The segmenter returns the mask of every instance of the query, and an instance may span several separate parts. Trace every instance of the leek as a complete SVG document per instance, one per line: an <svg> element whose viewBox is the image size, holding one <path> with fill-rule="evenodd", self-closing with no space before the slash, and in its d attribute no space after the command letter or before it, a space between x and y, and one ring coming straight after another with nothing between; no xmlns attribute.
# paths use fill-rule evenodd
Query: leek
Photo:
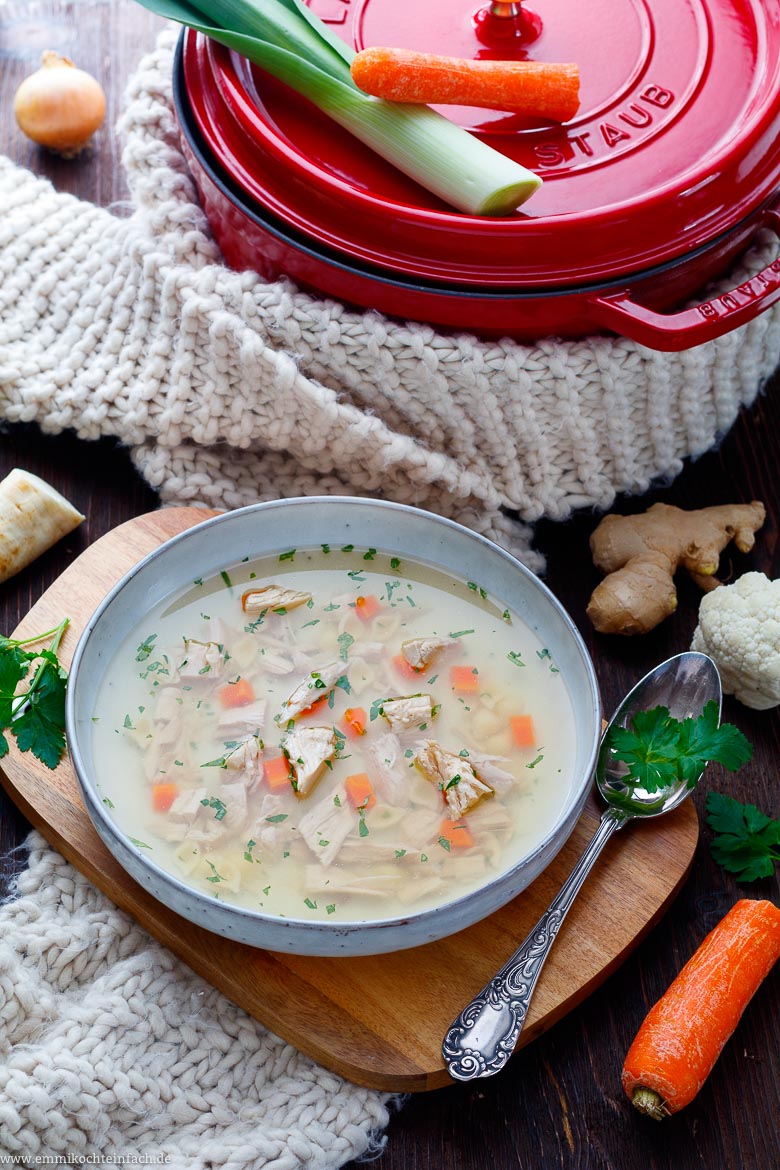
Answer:
<svg viewBox="0 0 780 1170"><path fill-rule="evenodd" d="M198 31L245 56L284 83L296 90L376 153L451 206L471 215L508 215L539 188L542 179L428 107L393 103L369 97L354 85L348 67L355 53L299 0L199 0L197 6L185 0L139 0L149 10Z"/></svg>

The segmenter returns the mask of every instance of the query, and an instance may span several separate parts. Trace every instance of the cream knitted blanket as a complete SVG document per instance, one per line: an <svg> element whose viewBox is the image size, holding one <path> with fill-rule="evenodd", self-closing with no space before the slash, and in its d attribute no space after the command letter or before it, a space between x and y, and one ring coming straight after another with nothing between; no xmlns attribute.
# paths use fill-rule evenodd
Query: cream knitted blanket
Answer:
<svg viewBox="0 0 780 1170"><path fill-rule="evenodd" d="M0 161L0 416L11 421L37 421L47 432L70 428L86 439L112 434L130 447L139 470L166 500L232 508L262 498L330 491L379 495L427 507L471 525L524 555L530 530L507 516L564 518L578 507L608 508L617 492L645 490L653 478L678 474L684 457L706 451L733 422L740 406L751 401L780 358L780 305L732 335L681 354L656 354L624 339L597 337L569 343L548 339L531 346L439 335L429 326L400 323L308 295L286 282L264 283L251 273L233 274L221 264L180 151L170 92L175 31L167 29L130 84L121 130L134 214L126 220L62 194L5 160ZM726 283L729 288L771 261L777 241L765 241Z"/></svg>
<svg viewBox="0 0 780 1170"><path fill-rule="evenodd" d="M280 1041L193 973L124 914L34 832L29 836L29 867L18 878L15 899L0 907L0 1165L41 1166L41 1158L74 1166L166 1165L175 1170L330 1170L382 1148L381 1130L387 1125L389 1096L351 1085Z"/></svg>

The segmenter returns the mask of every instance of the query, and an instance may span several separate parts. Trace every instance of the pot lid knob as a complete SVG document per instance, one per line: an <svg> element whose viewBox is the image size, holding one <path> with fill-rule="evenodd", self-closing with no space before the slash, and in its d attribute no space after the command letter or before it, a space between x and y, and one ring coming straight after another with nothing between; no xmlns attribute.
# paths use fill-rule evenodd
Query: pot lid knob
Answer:
<svg viewBox="0 0 780 1170"><path fill-rule="evenodd" d="M489 47L512 41L518 48L524 47L537 39L542 32L542 21L538 15L523 8L520 0L491 0L491 4L479 8L474 15L472 23L478 39L481 43Z"/></svg>

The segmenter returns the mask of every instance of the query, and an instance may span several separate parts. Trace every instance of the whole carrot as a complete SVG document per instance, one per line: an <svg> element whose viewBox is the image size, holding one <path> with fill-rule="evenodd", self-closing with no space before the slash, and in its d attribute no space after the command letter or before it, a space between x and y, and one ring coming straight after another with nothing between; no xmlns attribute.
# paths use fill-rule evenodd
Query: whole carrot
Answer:
<svg viewBox="0 0 780 1170"><path fill-rule="evenodd" d="M534 118L563 123L573 117L579 107L579 71L577 65L526 61L479 60L450 57L397 48L371 47L357 53L351 65L351 75L356 85L366 93L390 101L415 104L455 104L519 112Z"/></svg>
<svg viewBox="0 0 780 1170"><path fill-rule="evenodd" d="M780 909L768 901L744 899L737 902L716 927L711 931L668 989L647 1015L626 1057L622 1074L622 1086L636 1108L658 1120L687 1106L698 1093L753 995L780 955Z"/></svg>

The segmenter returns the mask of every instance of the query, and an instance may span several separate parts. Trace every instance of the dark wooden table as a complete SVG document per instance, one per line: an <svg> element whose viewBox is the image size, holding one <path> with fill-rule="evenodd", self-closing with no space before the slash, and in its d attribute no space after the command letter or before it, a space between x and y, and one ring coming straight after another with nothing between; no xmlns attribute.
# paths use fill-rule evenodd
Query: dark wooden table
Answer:
<svg viewBox="0 0 780 1170"><path fill-rule="evenodd" d="M377 1170L673 1170L776 1170L780 1165L780 967L769 976L695 1102L679 1115L658 1124L636 1115L622 1095L619 1077L623 1057L642 1018L706 934L740 895L780 899L777 878L741 887L711 860L708 830L702 819L701 841L689 881L660 926L589 1001L534 1044L517 1055L499 1078L414 1097L393 1119ZM0 4L0 151L52 180L56 187L106 206L128 198L113 132L126 80L138 57L151 46L160 22L129 0L84 0L75 4L46 0ZM134 472L124 452L108 442L86 444L68 435L44 436L35 428L3 427L0 449L0 476L18 465L44 477L86 513L86 524L17 577L0 586L0 630L11 631L42 592L86 545L125 519L156 507L156 498ZM777 453L780 448L780 379L775 379L740 418L719 449L688 466L674 484L637 499L619 500L617 510L638 511L658 499L688 507L758 498L768 504L768 520L750 557L730 552L724 558L725 573L732 577L752 568L780 576L778 474ZM594 635L584 614L587 598L597 579L589 559L588 538L597 518L584 514L567 524L540 523L536 543L548 558L547 582L572 613L593 654L606 709L653 664L689 645L700 596L692 584L681 580L679 612L651 635L630 641ZM31 146L14 128L11 103L15 87L35 66L44 47L62 51L102 79L109 97L109 116L92 155L75 163L61 162ZM755 713L728 699L723 715L743 729L755 745L754 761L735 777L711 767L705 782L780 817L778 711ZM23 841L29 826L0 792L0 889L21 861L6 851ZM693 796L702 818L705 791Z"/></svg>

